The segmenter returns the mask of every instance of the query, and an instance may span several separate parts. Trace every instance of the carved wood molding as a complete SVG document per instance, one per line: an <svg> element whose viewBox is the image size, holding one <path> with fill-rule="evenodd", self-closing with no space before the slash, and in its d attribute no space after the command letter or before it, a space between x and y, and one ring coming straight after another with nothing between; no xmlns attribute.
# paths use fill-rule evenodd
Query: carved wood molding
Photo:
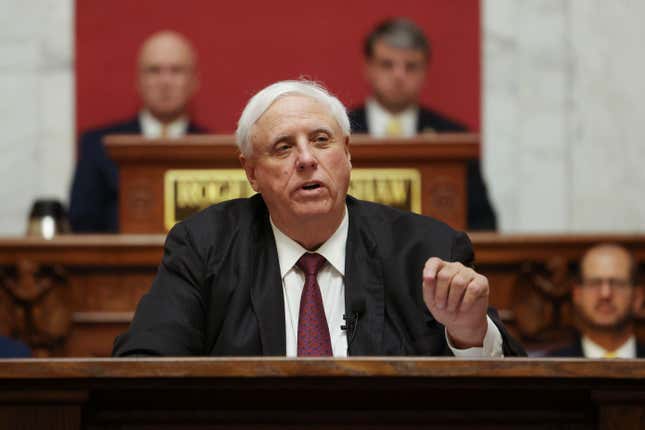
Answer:
<svg viewBox="0 0 645 430"><path fill-rule="evenodd" d="M0 272L0 311L4 315L0 321L0 326L4 332L22 340L29 344L35 356L42 357L57 355L61 350L70 331L72 322L69 288L66 273L60 265L41 265L29 259L23 259L18 262L13 270Z"/></svg>

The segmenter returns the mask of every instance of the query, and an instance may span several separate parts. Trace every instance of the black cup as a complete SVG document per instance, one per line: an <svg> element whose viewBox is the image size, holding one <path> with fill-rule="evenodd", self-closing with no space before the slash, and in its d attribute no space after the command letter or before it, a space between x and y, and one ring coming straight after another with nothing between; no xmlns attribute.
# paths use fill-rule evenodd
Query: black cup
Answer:
<svg viewBox="0 0 645 430"><path fill-rule="evenodd" d="M59 200L53 199L37 199L33 204L30 213L27 230L27 235L38 236L49 239L58 234L69 232L69 224L66 211L63 205Z"/></svg>

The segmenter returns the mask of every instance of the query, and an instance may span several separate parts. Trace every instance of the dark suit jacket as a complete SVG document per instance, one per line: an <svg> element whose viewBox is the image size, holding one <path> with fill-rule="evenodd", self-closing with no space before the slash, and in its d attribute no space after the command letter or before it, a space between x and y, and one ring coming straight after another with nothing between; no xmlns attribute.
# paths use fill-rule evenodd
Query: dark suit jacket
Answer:
<svg viewBox="0 0 645 430"><path fill-rule="evenodd" d="M119 183L118 166L108 156L102 141L105 136L111 134L138 134L142 132L138 117L105 127L88 131L82 134L80 141L80 153L75 172L71 191L69 217L73 232L118 232L118 203ZM188 133L201 133L205 130L189 122Z"/></svg>
<svg viewBox="0 0 645 430"><path fill-rule="evenodd" d="M582 346L582 342L580 337L577 337L572 343L564 347L551 351L546 354L547 357L573 357L584 358L584 354ZM637 358L645 358L645 345L637 342L636 350Z"/></svg>
<svg viewBox="0 0 645 430"><path fill-rule="evenodd" d="M176 225L167 236L164 256L151 290L141 299L129 330L117 338L113 352L115 356L142 355L178 356L196 355L207 356L284 356L286 352L284 300L277 252L267 209L260 195L247 199L237 199L214 205ZM350 355L450 355L443 327L427 310L422 297L422 267L430 256L470 264L474 256L468 237L433 219L348 197L349 226L346 253L345 294L346 312L359 314L348 351ZM512 340L493 313L504 339L504 354L509 355L524 355L522 347Z"/></svg>
<svg viewBox="0 0 645 430"><path fill-rule="evenodd" d="M467 201L468 205L467 222L468 230L497 230L497 225L495 212L488 198L486 186L481 174L479 160L470 160L467 165ZM467 131L466 127L424 107L419 107L417 126L417 132L432 130L438 132L463 132ZM349 112L352 133L369 133L365 107L362 106Z"/></svg>

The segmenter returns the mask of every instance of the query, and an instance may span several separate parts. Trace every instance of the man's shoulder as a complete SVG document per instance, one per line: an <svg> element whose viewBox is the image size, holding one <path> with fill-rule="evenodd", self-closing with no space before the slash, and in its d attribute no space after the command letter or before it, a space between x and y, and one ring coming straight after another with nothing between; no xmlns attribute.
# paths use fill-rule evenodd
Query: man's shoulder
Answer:
<svg viewBox="0 0 645 430"><path fill-rule="evenodd" d="M419 106L419 110L418 119L419 117L418 128L419 132L427 131L446 132L463 132L467 131L467 127L455 120L443 114L424 106Z"/></svg>
<svg viewBox="0 0 645 430"><path fill-rule="evenodd" d="M644 343L637 341L636 350L636 354L637 358L645 358L645 343Z"/></svg>
<svg viewBox="0 0 645 430"><path fill-rule="evenodd" d="M437 219L377 203L357 199L351 196L347 196L347 202L350 216L367 225L373 230L377 232L381 232L385 229L394 230L402 234L407 234L418 237L423 237L427 234L432 234L434 238L446 237L446 239L454 237L458 232L447 224Z"/></svg>
<svg viewBox="0 0 645 430"><path fill-rule="evenodd" d="M368 131L367 123L365 106L362 105L357 107L353 108L348 111L348 116L350 121L351 129L352 133L367 133Z"/></svg>
<svg viewBox="0 0 645 430"><path fill-rule="evenodd" d="M248 230L254 224L268 218L268 211L260 195L257 194L249 198L241 198L229 200L220 203L214 204L188 217L179 223L183 229L189 231L198 236L208 236L215 235L218 237L234 234L238 230Z"/></svg>
<svg viewBox="0 0 645 430"><path fill-rule="evenodd" d="M141 133L141 129L139 121L137 117L133 117L128 119L88 129L83 132L83 136L93 136L111 134Z"/></svg>
<svg viewBox="0 0 645 430"><path fill-rule="evenodd" d="M205 127L191 120L188 124L187 133L190 134L202 134L211 133L211 131Z"/></svg>
<svg viewBox="0 0 645 430"><path fill-rule="evenodd" d="M415 261L422 266L427 258L434 256L450 261L458 261L470 266L474 260L474 250L466 233L454 229L442 221L429 217L375 203L359 200L348 195L347 201L350 234L357 238L370 249L377 249L384 261L393 261L392 259Z"/></svg>
<svg viewBox="0 0 645 430"><path fill-rule="evenodd" d="M83 150L87 151L97 147L101 146L103 137L110 134L139 134L141 130L138 118L134 117L126 120L89 129L82 133L80 139Z"/></svg>
<svg viewBox="0 0 645 430"><path fill-rule="evenodd" d="M583 355L581 340L578 336L571 342L563 346L558 347L546 352L545 357L552 357L556 358L561 357L583 357L584 353Z"/></svg>

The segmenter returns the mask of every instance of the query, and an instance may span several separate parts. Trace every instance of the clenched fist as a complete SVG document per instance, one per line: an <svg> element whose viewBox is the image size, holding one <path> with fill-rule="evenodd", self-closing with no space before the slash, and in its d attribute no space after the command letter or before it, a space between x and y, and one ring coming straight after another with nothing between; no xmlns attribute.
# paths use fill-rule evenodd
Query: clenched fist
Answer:
<svg viewBox="0 0 645 430"><path fill-rule="evenodd" d="M445 326L451 342L454 346L461 349L473 347L481 347L487 330L487 314L489 291L488 279L484 276L458 262L446 262L436 257L432 257L426 261L423 271L423 295L426 305L436 320Z"/></svg>

